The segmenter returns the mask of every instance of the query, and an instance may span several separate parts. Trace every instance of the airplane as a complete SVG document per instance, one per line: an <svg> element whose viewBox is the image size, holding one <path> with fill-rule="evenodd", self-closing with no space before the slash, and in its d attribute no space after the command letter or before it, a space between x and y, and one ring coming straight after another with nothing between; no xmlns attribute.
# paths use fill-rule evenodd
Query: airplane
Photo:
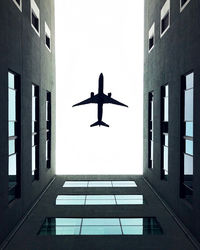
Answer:
<svg viewBox="0 0 200 250"><path fill-rule="evenodd" d="M126 107L128 107L128 106L110 97L113 94L109 93L106 96L103 92L104 84L104 77L102 73L101 73L99 77L99 83L98 90L98 94L94 95L94 92L91 92L91 97L83 101L72 106L73 107L77 106L82 105L93 103L98 104L98 121L89 126L91 127L98 126L100 127L101 126L109 127L109 125L102 121L103 111L103 104L107 104L109 103Z"/></svg>

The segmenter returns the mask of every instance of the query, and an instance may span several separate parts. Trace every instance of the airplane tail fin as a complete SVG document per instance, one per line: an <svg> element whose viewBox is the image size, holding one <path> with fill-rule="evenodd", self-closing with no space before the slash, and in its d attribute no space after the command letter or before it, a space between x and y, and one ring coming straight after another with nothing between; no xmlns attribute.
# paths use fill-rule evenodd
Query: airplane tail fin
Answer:
<svg viewBox="0 0 200 250"><path fill-rule="evenodd" d="M103 126L108 127L110 126L102 121L98 121L93 124L89 126L91 127L98 126Z"/></svg>

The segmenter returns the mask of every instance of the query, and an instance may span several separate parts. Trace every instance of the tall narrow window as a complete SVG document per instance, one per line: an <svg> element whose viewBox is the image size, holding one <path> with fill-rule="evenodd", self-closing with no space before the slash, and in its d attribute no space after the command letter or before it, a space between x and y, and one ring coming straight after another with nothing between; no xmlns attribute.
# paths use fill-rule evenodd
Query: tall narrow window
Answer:
<svg viewBox="0 0 200 250"><path fill-rule="evenodd" d="M31 0L31 25L37 34L40 36L40 11L37 5L34 0Z"/></svg>
<svg viewBox="0 0 200 250"><path fill-rule="evenodd" d="M170 0L167 0L161 10L161 13L160 16L161 14L160 18L161 16L160 23L160 36L162 37L168 29L170 26Z"/></svg>
<svg viewBox="0 0 200 250"><path fill-rule="evenodd" d="M147 41L149 41L148 45L149 49L149 53L153 48L155 43L155 24L154 22L149 31L149 40Z"/></svg>
<svg viewBox="0 0 200 250"><path fill-rule="evenodd" d="M33 84L32 87L32 174L33 180L38 179L39 179L39 87Z"/></svg>
<svg viewBox="0 0 200 250"><path fill-rule="evenodd" d="M190 201L192 201L193 185L193 96L194 88L193 90L194 84L194 73L190 73L182 77L182 144L181 142L182 147L181 149L182 153L181 170L182 175L181 182L181 195Z"/></svg>
<svg viewBox="0 0 200 250"><path fill-rule="evenodd" d="M20 89L20 76L14 73L8 72L8 181L9 179L8 196L9 202L20 196L20 150L21 152L20 143Z"/></svg>
<svg viewBox="0 0 200 250"><path fill-rule="evenodd" d="M49 28L46 22L45 23L45 43L46 47L50 50L48 51L51 51L51 33Z"/></svg>
<svg viewBox="0 0 200 250"><path fill-rule="evenodd" d="M154 103L154 94L155 93L151 92L149 94L149 130L148 134L149 132L148 138L149 136L149 144L148 148L149 154L149 168L153 168L153 150L154 146L153 139L153 119Z"/></svg>
<svg viewBox="0 0 200 250"><path fill-rule="evenodd" d="M51 93L47 91L46 98L46 163L47 168L50 168L51 166Z"/></svg>
<svg viewBox="0 0 200 250"><path fill-rule="evenodd" d="M163 179L167 179L168 173L168 128L169 114L168 109L169 111L169 92L168 88L169 89L168 85L164 85L166 86L161 87L161 178Z"/></svg>

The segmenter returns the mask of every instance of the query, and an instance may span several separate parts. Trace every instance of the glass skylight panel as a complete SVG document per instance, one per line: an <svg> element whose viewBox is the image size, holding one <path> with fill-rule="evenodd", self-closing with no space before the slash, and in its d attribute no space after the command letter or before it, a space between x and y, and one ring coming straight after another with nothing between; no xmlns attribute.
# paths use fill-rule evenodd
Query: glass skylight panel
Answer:
<svg viewBox="0 0 200 250"><path fill-rule="evenodd" d="M150 234L152 235L157 234L161 234L163 233L162 229L157 221L157 219L153 217L148 217L144 218L46 218L39 232L39 235L146 235Z"/></svg>
<svg viewBox="0 0 200 250"><path fill-rule="evenodd" d="M87 187L88 183L88 181L67 181L65 182L63 187Z"/></svg>
<svg viewBox="0 0 200 250"><path fill-rule="evenodd" d="M65 181L63 187L137 187L135 181Z"/></svg>
<svg viewBox="0 0 200 250"><path fill-rule="evenodd" d="M58 195L56 201L56 205L142 205L143 203L143 195Z"/></svg>

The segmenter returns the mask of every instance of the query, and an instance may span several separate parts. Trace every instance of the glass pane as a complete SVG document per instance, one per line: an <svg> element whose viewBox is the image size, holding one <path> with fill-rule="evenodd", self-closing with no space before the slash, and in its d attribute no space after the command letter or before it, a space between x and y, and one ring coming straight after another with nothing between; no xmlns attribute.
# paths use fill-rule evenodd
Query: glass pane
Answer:
<svg viewBox="0 0 200 250"><path fill-rule="evenodd" d="M15 78L14 74L13 74L9 72L8 75L8 84L9 88L13 88L14 89L15 88L15 84L13 83L15 83L15 79L13 78Z"/></svg>
<svg viewBox="0 0 200 250"><path fill-rule="evenodd" d="M185 121L193 121L193 89L191 89L186 91L185 92Z"/></svg>
<svg viewBox="0 0 200 250"><path fill-rule="evenodd" d="M9 155L16 153L15 152L15 140L9 140Z"/></svg>
<svg viewBox="0 0 200 250"><path fill-rule="evenodd" d="M118 218L87 218L83 219L82 225L92 226L99 225L120 225L119 220Z"/></svg>
<svg viewBox="0 0 200 250"><path fill-rule="evenodd" d="M122 226L122 230L124 235L143 235L143 226Z"/></svg>
<svg viewBox="0 0 200 250"><path fill-rule="evenodd" d="M80 226L81 224L81 220L83 219L79 218L56 218L56 222L55 220L56 226L60 225L73 226Z"/></svg>
<svg viewBox="0 0 200 250"><path fill-rule="evenodd" d="M169 105L168 101L168 97L164 98L164 121L166 121L167 123L168 119L168 105Z"/></svg>
<svg viewBox="0 0 200 250"><path fill-rule="evenodd" d="M168 147L163 146L165 147L164 148L163 155L164 153L163 158L163 166L164 170L168 171Z"/></svg>
<svg viewBox="0 0 200 250"><path fill-rule="evenodd" d="M134 182L136 181L112 181L113 187L137 187L136 183Z"/></svg>
<svg viewBox="0 0 200 250"><path fill-rule="evenodd" d="M192 155L193 155L193 141L189 140L185 140L185 153Z"/></svg>
<svg viewBox="0 0 200 250"><path fill-rule="evenodd" d="M16 158L16 154L15 154L11 156L9 156L9 165L8 172L9 176L16 176L17 172L17 165Z"/></svg>
<svg viewBox="0 0 200 250"><path fill-rule="evenodd" d="M185 134L186 136L190 136L193 137L193 122L187 122L185 123L186 129Z"/></svg>
<svg viewBox="0 0 200 250"><path fill-rule="evenodd" d="M137 226L135 225L139 226L137 225L142 226L143 224L143 218L128 218L126 219L120 219L122 225L134 225Z"/></svg>
<svg viewBox="0 0 200 250"><path fill-rule="evenodd" d="M11 89L9 89L9 121L15 121L16 119L16 91Z"/></svg>
<svg viewBox="0 0 200 250"><path fill-rule="evenodd" d="M34 97L32 97L32 121L35 121L36 119L36 98Z"/></svg>
<svg viewBox="0 0 200 250"><path fill-rule="evenodd" d="M9 129L8 133L9 131L9 136L14 136L15 134L15 122L9 122L9 126L8 131Z"/></svg>
<svg viewBox="0 0 200 250"><path fill-rule="evenodd" d="M49 141L46 141L46 162L48 159L48 145Z"/></svg>
<svg viewBox="0 0 200 250"><path fill-rule="evenodd" d="M32 97L36 96L35 95L35 87L36 86L32 85Z"/></svg>
<svg viewBox="0 0 200 250"><path fill-rule="evenodd" d="M88 187L112 187L111 181L89 181Z"/></svg>
<svg viewBox="0 0 200 250"><path fill-rule="evenodd" d="M80 199L74 200L76 199L68 200L70 199L63 200L65 199L61 200L57 199L56 201L56 205L84 205L85 203L85 199L80 200L82 199Z"/></svg>
<svg viewBox="0 0 200 250"><path fill-rule="evenodd" d="M168 146L168 134L164 134L164 145L167 146Z"/></svg>
<svg viewBox="0 0 200 250"><path fill-rule="evenodd" d="M104 200L115 200L115 199L114 195L87 195L87 200L99 200L97 199Z"/></svg>
<svg viewBox="0 0 200 250"><path fill-rule="evenodd" d="M139 200L135 199L134 201L134 199L130 200L131 199L125 200L126 199L122 200L124 199L119 200L121 199L117 200L117 205L123 205L121 204L128 205L142 205L143 204L143 200Z"/></svg>
<svg viewBox="0 0 200 250"><path fill-rule="evenodd" d="M194 78L194 73L192 73L186 76L186 89L193 88Z"/></svg>
<svg viewBox="0 0 200 250"><path fill-rule="evenodd" d="M64 187L87 187L88 183L88 181L66 181L63 186Z"/></svg>
<svg viewBox="0 0 200 250"><path fill-rule="evenodd" d="M122 234L121 227L119 226L82 226L81 231L81 235L120 235Z"/></svg>
<svg viewBox="0 0 200 250"><path fill-rule="evenodd" d="M193 157L188 155L184 154L184 175L193 175Z"/></svg>
<svg viewBox="0 0 200 250"><path fill-rule="evenodd" d="M114 200L86 200L86 205L116 205L116 201Z"/></svg>
<svg viewBox="0 0 200 250"><path fill-rule="evenodd" d="M87 196L83 195L58 195L57 198L57 200L76 200L80 199L81 200L85 200L85 197Z"/></svg>
<svg viewBox="0 0 200 250"><path fill-rule="evenodd" d="M151 152L150 159L151 160L153 161L153 141L149 142L151 143L151 149L150 152L151 150L150 154Z"/></svg>
<svg viewBox="0 0 200 250"><path fill-rule="evenodd" d="M33 172L36 168L36 147L32 147L32 170Z"/></svg>
<svg viewBox="0 0 200 250"><path fill-rule="evenodd" d="M122 199L129 200L143 200L143 195L115 195L116 199L119 200L124 200Z"/></svg>
<svg viewBox="0 0 200 250"><path fill-rule="evenodd" d="M167 84L165 87L165 97L168 97L169 95L169 86Z"/></svg>
<svg viewBox="0 0 200 250"><path fill-rule="evenodd" d="M56 233L54 234L59 235L79 235L80 231L80 226L56 226Z"/></svg>

